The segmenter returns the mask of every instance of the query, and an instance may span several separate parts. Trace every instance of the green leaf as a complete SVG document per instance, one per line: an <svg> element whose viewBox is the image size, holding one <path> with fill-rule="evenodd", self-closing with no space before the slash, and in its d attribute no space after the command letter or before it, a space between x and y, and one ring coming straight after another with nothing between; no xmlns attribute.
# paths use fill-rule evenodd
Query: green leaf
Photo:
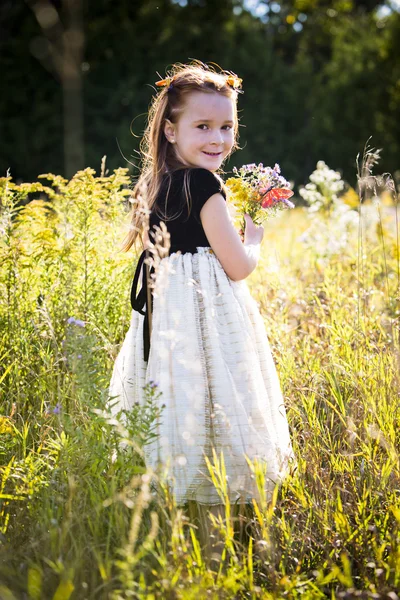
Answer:
<svg viewBox="0 0 400 600"><path fill-rule="evenodd" d="M27 588L29 596L33 600L41 600L42 596L41 592L42 590L42 574L41 570L37 567L31 567L28 571L28 575Z"/></svg>
<svg viewBox="0 0 400 600"><path fill-rule="evenodd" d="M67 581L61 581L53 597L53 600L69 600L73 591L74 591L74 587L73 583L69 580Z"/></svg>

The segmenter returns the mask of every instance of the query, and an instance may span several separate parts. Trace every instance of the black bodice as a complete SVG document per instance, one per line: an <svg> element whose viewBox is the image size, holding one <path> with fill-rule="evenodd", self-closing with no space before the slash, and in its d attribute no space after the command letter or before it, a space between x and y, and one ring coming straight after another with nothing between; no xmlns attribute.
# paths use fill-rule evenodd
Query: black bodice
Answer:
<svg viewBox="0 0 400 600"><path fill-rule="evenodd" d="M170 242L169 255L179 251L183 253L189 252L193 254L197 252L197 247L206 247L210 245L201 223L200 212L205 203L213 194L220 193L226 200L226 196L220 181L212 172L202 168L194 168L190 169L183 169L173 172L170 177L165 175L160 190L150 214L149 225L149 235L151 240L154 232L154 226L164 222L170 235ZM150 344L149 314L153 308L153 299L150 293L151 307L147 302L148 293L147 284L147 275L144 261L148 252L144 250L138 260L131 290L131 304L133 309L137 311L145 317L143 325L144 361L148 360ZM184 181L185 172L189 171L189 207L186 199ZM139 277L142 271L142 286L138 294L137 289ZM148 271L150 275L155 270L151 267Z"/></svg>

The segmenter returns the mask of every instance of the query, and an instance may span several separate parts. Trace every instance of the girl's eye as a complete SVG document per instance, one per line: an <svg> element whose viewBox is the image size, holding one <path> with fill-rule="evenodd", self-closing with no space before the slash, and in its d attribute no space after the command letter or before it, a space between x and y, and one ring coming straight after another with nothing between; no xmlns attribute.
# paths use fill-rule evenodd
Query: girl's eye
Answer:
<svg viewBox="0 0 400 600"><path fill-rule="evenodd" d="M204 123L205 124L199 124L197 127L202 130L206 130L208 127L208 125ZM223 128L221 129L226 130L231 130L232 128L232 126L230 125L225 125L221 127Z"/></svg>

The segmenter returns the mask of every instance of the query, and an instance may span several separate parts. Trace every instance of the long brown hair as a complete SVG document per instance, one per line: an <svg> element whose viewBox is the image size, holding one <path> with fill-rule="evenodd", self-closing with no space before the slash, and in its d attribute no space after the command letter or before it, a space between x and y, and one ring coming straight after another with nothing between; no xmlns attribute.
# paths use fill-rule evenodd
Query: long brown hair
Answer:
<svg viewBox="0 0 400 600"><path fill-rule="evenodd" d="M233 99L235 109L234 132L234 143L231 153L237 148L238 134L237 98L241 80L234 73L222 70L218 71L212 66L196 61L188 64L175 63L169 73L162 88L153 98L148 112L148 123L141 142L140 147L142 158L142 168L140 176L133 189L130 200L132 204L130 229L123 243L122 250L128 251L140 235L143 246L143 234L148 226L148 216L155 202L165 175L171 180L171 173L186 166L177 159L172 143L168 141L164 133L164 126L167 119L175 123L184 105L185 97L189 92L200 91L208 93L218 92ZM184 173L184 187L190 211L190 199L188 193L190 171Z"/></svg>

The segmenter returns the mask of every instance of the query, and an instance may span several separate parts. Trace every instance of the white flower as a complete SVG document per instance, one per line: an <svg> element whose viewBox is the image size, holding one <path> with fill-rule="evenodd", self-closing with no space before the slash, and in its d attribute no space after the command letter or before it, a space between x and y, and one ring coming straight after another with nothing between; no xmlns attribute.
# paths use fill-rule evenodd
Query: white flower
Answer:
<svg viewBox="0 0 400 600"><path fill-rule="evenodd" d="M339 172L329 168L324 161L318 161L316 168L309 178L310 182L305 186L299 190L299 194L308 202L308 211L311 215L315 215L318 211L323 210L331 211L333 205L338 199L337 194L342 191L344 187L344 183Z"/></svg>

